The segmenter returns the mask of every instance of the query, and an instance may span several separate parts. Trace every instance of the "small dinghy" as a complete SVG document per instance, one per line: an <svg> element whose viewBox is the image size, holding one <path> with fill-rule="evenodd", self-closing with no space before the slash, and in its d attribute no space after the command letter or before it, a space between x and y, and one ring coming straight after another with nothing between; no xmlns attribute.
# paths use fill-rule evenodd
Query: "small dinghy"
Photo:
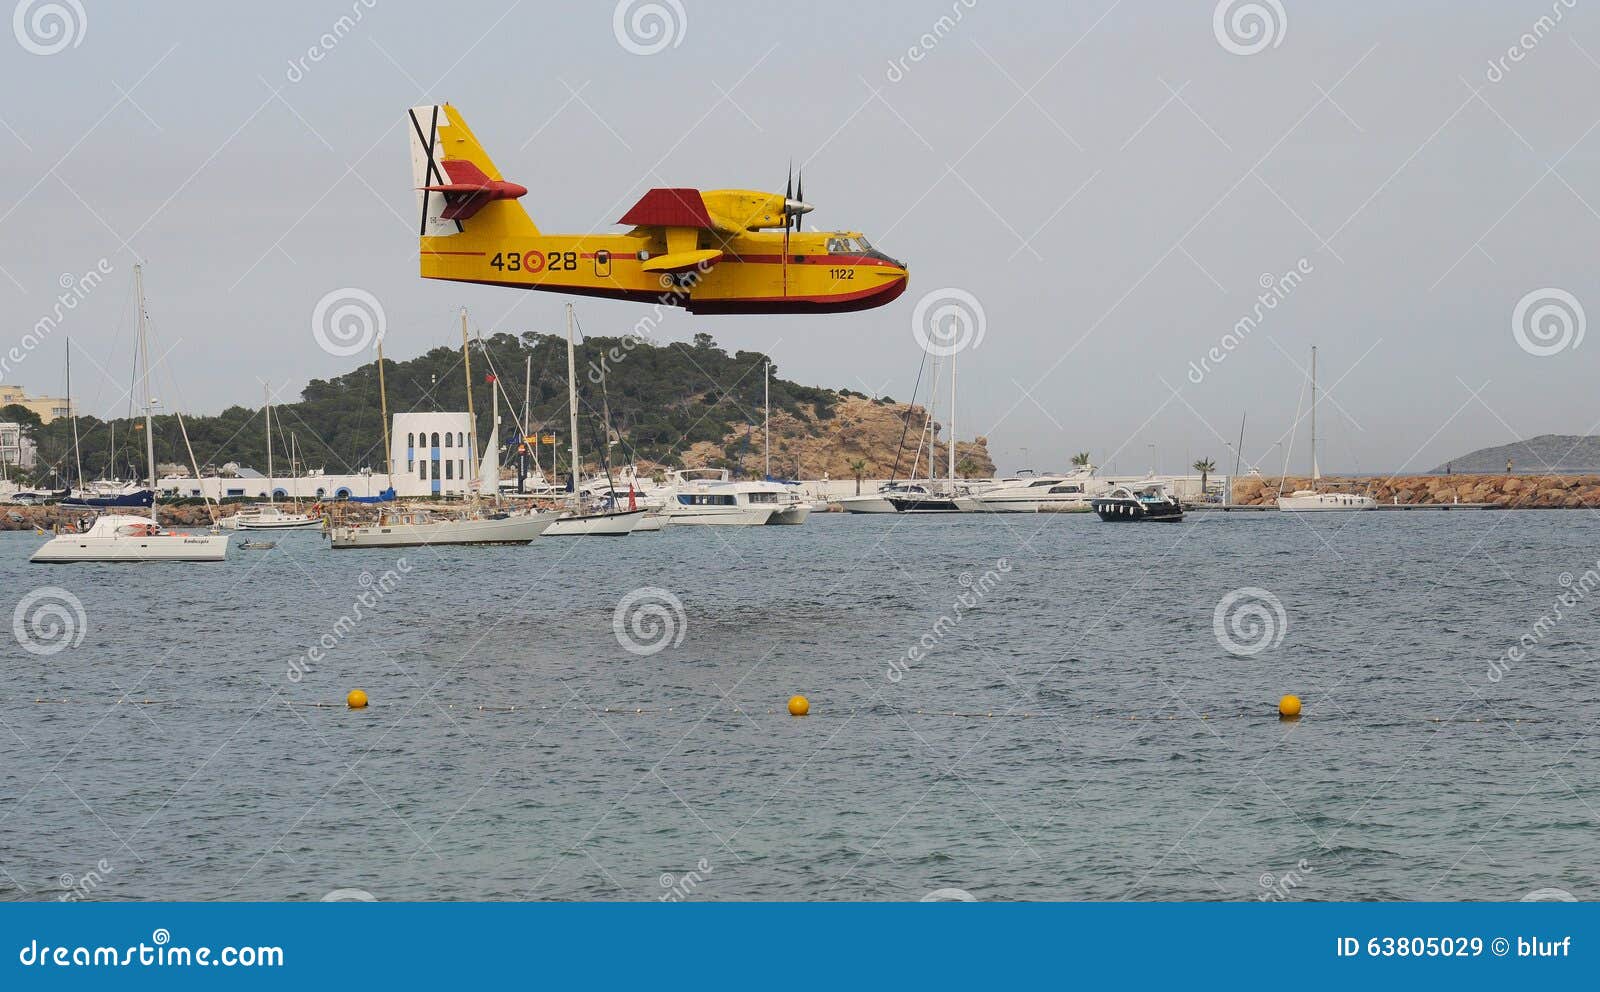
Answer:
<svg viewBox="0 0 1600 992"><path fill-rule="evenodd" d="M240 547L244 550L262 551L274 549L277 545L277 541L242 541Z"/></svg>

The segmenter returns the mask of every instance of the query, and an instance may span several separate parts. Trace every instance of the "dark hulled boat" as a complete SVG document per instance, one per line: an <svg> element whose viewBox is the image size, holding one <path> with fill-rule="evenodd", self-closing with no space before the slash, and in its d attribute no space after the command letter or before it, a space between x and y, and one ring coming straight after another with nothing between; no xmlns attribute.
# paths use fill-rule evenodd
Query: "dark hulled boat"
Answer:
<svg viewBox="0 0 1600 992"><path fill-rule="evenodd" d="M1184 514L1179 500L1168 492L1162 483L1149 483L1138 486L1117 486L1104 496L1094 497L1090 501L1092 507L1102 520L1114 522L1133 521L1180 521Z"/></svg>

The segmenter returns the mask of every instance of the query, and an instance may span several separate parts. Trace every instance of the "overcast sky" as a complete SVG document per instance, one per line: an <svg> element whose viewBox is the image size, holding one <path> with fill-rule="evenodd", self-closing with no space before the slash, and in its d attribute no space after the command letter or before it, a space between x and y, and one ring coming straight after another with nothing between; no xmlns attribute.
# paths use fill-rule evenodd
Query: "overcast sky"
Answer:
<svg viewBox="0 0 1600 992"><path fill-rule="evenodd" d="M1472 448L1547 432L1591 433L1600 417L1594 386L1600 341L1584 342L1570 301L1600 311L1595 260L1600 234L1600 12L1561 0L1313 3L1232 0L1184 2L666 2L662 39L616 32L611 0L580 4L377 0L240 4L55 0L70 23L49 18L50 0L22 0L0 45L1 345L8 349L54 307L63 280L106 264L112 275L0 379L37 391L59 391L65 334L72 334L81 408L123 411L132 333L124 318L135 257L146 260L150 309L176 392L167 401L204 413L259 398L261 376L293 398L307 379L344 373L358 361L317 347L310 317L325 293L357 286L382 302L390 358L451 342L462 304L485 331L559 330L562 296L419 280L404 110L415 103L454 101L507 176L531 190L523 202L544 232L606 230L651 185L781 189L788 161L804 162L810 226L858 230L910 266L910 289L886 308L838 316L669 316L657 337L679 341L706 330L726 347L770 350L786 378L907 398L920 358L911 323L919 298L950 287L972 294L984 310L982 341L960 355L959 434L985 433L1002 468L1059 466L1085 448L1124 471L1179 468L1203 454L1230 468L1228 447L1247 412L1246 459L1276 472L1301 398L1311 345L1319 345L1325 471L1422 470ZM639 304L579 300L590 333L624 333L642 314ZM1224 337L1260 307L1261 320L1237 340ZM360 20L328 46L337 19Z"/></svg>

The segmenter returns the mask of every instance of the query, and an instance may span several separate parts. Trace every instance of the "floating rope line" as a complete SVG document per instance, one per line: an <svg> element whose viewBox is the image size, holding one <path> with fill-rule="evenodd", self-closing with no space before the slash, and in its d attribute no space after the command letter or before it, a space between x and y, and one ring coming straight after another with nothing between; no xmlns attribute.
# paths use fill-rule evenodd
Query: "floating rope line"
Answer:
<svg viewBox="0 0 1600 992"><path fill-rule="evenodd" d="M1231 719L1278 719L1277 708L1269 704L1232 712L1199 715L1120 713L1116 712L1070 713L941 710L927 709L904 710L876 707L809 714L824 717L833 716L854 717L868 715L904 718L914 716L952 719L1031 719L1112 720L1122 722L1181 722L1197 718L1204 722ZM2 700L7 703L29 702L40 705L217 706L251 706L259 701L240 699L135 699L55 698L38 697ZM1503 718L1426 716L1413 719L1374 721L1374 725L1397 726L1413 722L1440 724L1533 724L1550 722L1549 718ZM442 704L448 710L489 713L548 712L569 708L570 703L490 705L447 702ZM588 708L597 715L624 716L664 715L702 712L694 707L605 706ZM282 699L281 704L318 709L350 709L347 701L309 701ZM735 715L780 715L792 718L787 710L775 707L752 709L731 706L726 708ZM1283 722L1298 722L1303 718L1291 717Z"/></svg>

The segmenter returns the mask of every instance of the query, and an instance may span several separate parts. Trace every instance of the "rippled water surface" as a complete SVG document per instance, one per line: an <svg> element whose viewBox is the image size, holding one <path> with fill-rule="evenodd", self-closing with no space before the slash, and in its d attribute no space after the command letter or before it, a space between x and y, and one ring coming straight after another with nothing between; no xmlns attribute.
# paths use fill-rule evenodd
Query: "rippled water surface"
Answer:
<svg viewBox="0 0 1600 992"><path fill-rule="evenodd" d="M522 548L331 552L316 533L279 535L276 551L233 551L225 565L29 566L36 536L0 535L0 608L59 609L67 629L24 634L41 655L0 633L0 898L311 900L347 888L385 899L912 899L954 888L981 899L1516 899L1541 888L1600 898L1595 636L1600 590L1581 596L1600 550L1600 520L1588 512L1193 514L1181 525L1109 525L1086 516L814 517L803 528L682 528L621 539L547 539ZM625 636L668 638L654 655L626 651L612 623L619 603L644 586L671 592L636 595ZM1290 691L1306 700L1301 721L1280 723L1275 700ZM332 645L296 683L288 671L319 640ZM809 696L813 714L797 720L783 709L792 693ZM388 570L399 584L379 597L365 584ZM372 698L364 712L341 705L354 686Z"/></svg>

